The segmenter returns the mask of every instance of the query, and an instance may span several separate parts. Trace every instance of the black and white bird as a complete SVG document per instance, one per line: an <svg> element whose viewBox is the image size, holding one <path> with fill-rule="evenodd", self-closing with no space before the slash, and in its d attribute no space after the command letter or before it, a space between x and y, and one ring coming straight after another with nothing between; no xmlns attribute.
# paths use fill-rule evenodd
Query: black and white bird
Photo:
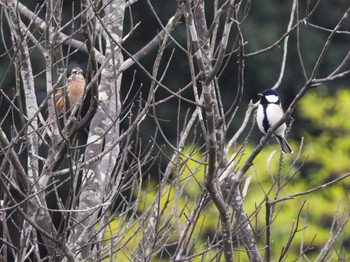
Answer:
<svg viewBox="0 0 350 262"><path fill-rule="evenodd" d="M257 123L259 128L262 133L266 134L268 130L272 127L281 119L284 114L281 104L280 98L278 94L275 90L271 89L267 89L257 95L261 96L260 97L260 103L258 107L257 114ZM284 123L273 132L276 138L281 147L282 153L291 153L293 152L287 141L285 137L286 124Z"/></svg>

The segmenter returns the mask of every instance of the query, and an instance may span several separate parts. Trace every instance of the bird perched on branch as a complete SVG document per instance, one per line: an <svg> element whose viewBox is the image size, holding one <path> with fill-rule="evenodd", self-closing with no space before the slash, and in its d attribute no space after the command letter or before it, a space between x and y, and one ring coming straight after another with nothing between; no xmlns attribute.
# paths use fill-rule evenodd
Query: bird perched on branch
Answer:
<svg viewBox="0 0 350 262"><path fill-rule="evenodd" d="M260 103L258 107L257 114L257 123L259 128L262 133L266 134L268 130L272 127L281 119L284 114L281 104L280 98L278 94L274 89L268 89L258 94L260 97ZM291 153L293 152L287 141L285 137L286 124L284 123L278 127L274 132L276 138L281 147L282 153Z"/></svg>
<svg viewBox="0 0 350 262"><path fill-rule="evenodd" d="M67 85L65 86L66 90L66 94L68 98L69 102L69 108L71 109L77 103L82 101L85 93L86 81L83 74L83 70L79 67L72 68L72 70L70 75L67 80ZM59 90L55 92L54 100L55 104L55 110L57 115L63 114L67 103L66 104L65 93L61 91L63 90ZM40 133L41 137L44 138L46 134L52 135L51 129L47 128L41 128ZM46 121L44 120L46 127L57 121L52 119L50 114Z"/></svg>
<svg viewBox="0 0 350 262"><path fill-rule="evenodd" d="M79 67L74 67L76 68L73 68L67 82L67 96L69 99L69 105L71 109L79 100L81 100L84 95L85 91L86 82L83 74L83 70ZM55 105L57 114L59 114L63 113L63 108L64 110L65 104L64 93L60 90L56 92L55 97Z"/></svg>

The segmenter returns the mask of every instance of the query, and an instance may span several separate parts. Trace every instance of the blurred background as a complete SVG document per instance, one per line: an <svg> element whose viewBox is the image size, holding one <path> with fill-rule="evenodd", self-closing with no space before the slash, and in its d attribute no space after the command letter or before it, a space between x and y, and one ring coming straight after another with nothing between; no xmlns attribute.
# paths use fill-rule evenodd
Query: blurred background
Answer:
<svg viewBox="0 0 350 262"><path fill-rule="evenodd" d="M348 76L323 85L311 91L301 102L297 109L293 114L292 129L287 137L297 155L302 144L303 149L297 164L293 162L296 156L286 156L282 172L290 183L283 188L282 196L310 189L350 172L350 78ZM303 71L309 76L331 30L337 24L350 4L348 0L338 0L320 1L311 0L299 2L298 16L303 19L313 7L317 6L313 13L300 28L299 34L295 31L290 36L286 68L282 83L278 90L282 98L283 106L287 107L306 81ZM306 229L298 235L299 240L293 248L297 258L301 242L304 241L304 247L310 246L306 253L311 257L319 252L329 236L329 230L333 223L334 212L338 209L339 216L349 210L349 195L350 183L347 179L329 188L321 190L309 197L301 198L281 204L279 212L281 218L274 225L274 255L277 257L290 232L292 225L291 219L296 217L305 200L306 204L302 210L302 224ZM292 1L252 0L250 10L242 25L243 35L246 42L245 51L248 54L270 46L285 33L289 19ZM228 137L232 136L241 124L247 105L251 99L257 102L257 93L274 85L279 76L283 52L283 44L267 52L245 60L245 83L243 97L237 116L228 129ZM162 28L147 1L142 0L135 3L126 13L124 30L125 34L131 29L131 25L141 22L130 37L123 43L123 47L133 55L152 39ZM266 161L272 152L279 147L272 138L270 143L259 156L250 172L253 180L246 199L248 212L253 212L257 202L261 201L265 194L264 190L270 186L278 167L278 154L274 157L275 167L269 168ZM162 83L172 90L177 91L191 81L186 53L180 50L174 43L170 43L163 57L171 58L170 67ZM350 23L348 19L341 28L342 33L336 35L324 57L317 77L324 78L334 71L350 51ZM7 26L3 24L0 45L0 87L10 98L15 94L16 76L11 56L5 52L10 46L11 41ZM227 111L235 98L237 86L237 58L234 52L221 71L218 80L224 107ZM122 86L123 98L131 89L131 93L124 103L128 104L140 87L144 97L150 85L150 78L136 65L124 72ZM175 143L177 136L177 115L179 103L174 99L157 107L157 117L164 120L162 126L170 141ZM36 89L39 103L45 98L45 67L44 58L33 45L31 52L31 59L35 76ZM177 1L156 0L150 2L164 26L176 10ZM346 225L345 233L339 239L338 247L339 253L350 259L350 226ZM80 52L70 54L67 63L69 71L77 65L86 70L87 64L87 55ZM79 13L80 1L68 1L64 2L64 23L71 20L72 15ZM154 120L150 118L143 122L141 130L143 141L149 141L155 130ZM184 20L171 35L186 49L186 35ZM0 100L0 116L8 133L13 122L13 118L1 115L9 105L5 99ZM151 73L157 50L154 50L140 61L143 67ZM255 128L247 150L247 156L261 137L260 132ZM45 1L23 1L33 11ZM206 12L209 25L214 17L212 6L208 3ZM260 218L254 218L257 230L264 228L263 211ZM166 91L159 89L156 100L169 96ZM208 224L205 228L207 234L216 230L216 226ZM190 105L186 105L179 112L183 118ZM184 95L193 100L192 88ZM73 38L84 40L83 36L78 32ZM208 220L217 213L208 211ZM63 32L70 34L72 27L67 27ZM64 47L65 52L73 52L68 47ZM349 70L349 62L344 69ZM203 181L199 174L198 181Z"/></svg>
<svg viewBox="0 0 350 262"><path fill-rule="evenodd" d="M300 27L299 37L294 31L290 37L286 69L279 91L285 109L306 81L303 72L297 50L298 41L305 71L309 75L329 34L325 29L332 29L338 22L348 7L349 1L332 1L311 1L299 3L299 17L304 18L309 11L318 3L315 11L308 19L308 24ZM244 38L246 42L245 49L246 54L268 47L278 40L286 31L290 13L292 1L267 1L251 1L249 14L244 21L242 28ZM283 51L283 43L280 46L257 56L249 57L245 62L245 86L242 104L247 104L250 99L257 100L257 93L274 85L279 76ZM123 45L126 50L132 54L136 52L151 40L162 28L146 1L137 1L126 14L124 30L125 34L129 32L131 24L141 23ZM168 72L165 77L163 83L172 90L176 91L190 82L190 78L186 54L171 42L165 53L165 57L169 57L174 51ZM324 77L333 72L349 51L349 34L350 24L347 20L341 29L345 33L337 34L328 50L319 70L319 77ZM227 61L226 65L222 70L218 79L224 106L227 110L234 99L237 86L237 58L235 52ZM136 92L142 84L142 92L146 94L151 80L135 65L123 74L123 93L126 94L132 87ZM31 55L37 92L40 100L45 96L45 64L42 56L34 46ZM1 80L1 89L10 94L15 84L14 68L10 56L2 54L0 70ZM153 7L164 26L176 10L177 1L152 1ZM79 66L86 69L87 58L86 54L72 50L64 45L64 51L72 53L67 61L69 74L72 67ZM80 1L71 1L65 0L64 5L63 24L71 20L73 13L79 13ZM349 84L349 76L322 86L316 92L321 89L326 90L332 95L340 88L346 88ZM167 119L171 119L178 102L170 99L169 103L160 106L158 112ZM183 20L180 25L175 29L172 35L186 49L186 34ZM3 36L0 46L1 53L6 54L5 44L9 49L10 43L10 34L4 22L3 27ZM157 50L155 50L141 60L141 65L150 72L152 68ZM208 25L212 22L213 14L212 5L207 4ZM32 11L41 5L44 1L25 3ZM290 136L300 137L298 127L304 126L298 122ZM169 95L161 89L157 93L160 98ZM73 38L84 40L83 35L78 31ZM68 26L62 31L68 34L73 30L72 26ZM168 132L176 136L175 129L169 125ZM192 98L192 90L188 89L187 97ZM241 124L237 122L230 127L234 129ZM76 30L79 26L79 19L74 25ZM245 108L241 106L240 114L244 112ZM293 118L298 118L298 114L293 114Z"/></svg>

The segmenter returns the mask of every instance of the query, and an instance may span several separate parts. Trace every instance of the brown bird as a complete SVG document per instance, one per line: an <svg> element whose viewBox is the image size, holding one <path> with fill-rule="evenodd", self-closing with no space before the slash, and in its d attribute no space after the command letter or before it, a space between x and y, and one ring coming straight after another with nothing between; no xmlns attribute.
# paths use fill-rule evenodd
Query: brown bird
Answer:
<svg viewBox="0 0 350 262"><path fill-rule="evenodd" d="M67 95L69 99L69 105L71 109L77 102L81 100L85 92L86 81L85 80L82 69L78 67L74 67L76 68L73 68L67 82ZM55 93L55 105L57 114L59 114L63 113L63 110L65 106L65 101L63 92L60 90Z"/></svg>
<svg viewBox="0 0 350 262"><path fill-rule="evenodd" d="M69 77L68 78L66 87L67 89L67 96L69 99L69 107L72 108L76 103L81 102L85 93L86 82L83 74L83 70L79 67L73 68ZM57 115L62 114L66 105L65 101L65 97L64 93L59 89L55 94L55 106ZM46 132L51 135L52 133L49 128L43 128L40 132L41 138L45 137ZM45 126L47 127L51 125L54 121L49 116L45 122L46 122ZM38 142L41 144L43 141Z"/></svg>

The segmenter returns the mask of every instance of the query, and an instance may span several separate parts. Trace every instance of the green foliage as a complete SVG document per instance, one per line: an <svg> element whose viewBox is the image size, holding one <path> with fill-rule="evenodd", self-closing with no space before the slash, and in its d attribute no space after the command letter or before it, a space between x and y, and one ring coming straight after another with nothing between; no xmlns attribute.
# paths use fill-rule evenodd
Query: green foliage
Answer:
<svg viewBox="0 0 350 262"><path fill-rule="evenodd" d="M300 140L290 141L295 153L281 156L277 142L272 138L269 144L259 155L246 176L253 176L244 200L244 204L246 211L251 218L251 223L256 233L261 250L265 249L266 227L266 198L271 201L312 189L339 177L349 171L350 139L350 124L348 117L350 110L350 90L340 90L333 96L325 92L311 92L304 97L298 107L298 113L300 118L308 124L302 124L303 129L292 128L291 134L295 130L299 130L304 138L302 146ZM288 242L291 232L295 231L295 235L286 255L286 262L298 259L300 252L305 251L305 256L311 260L315 259L329 238L335 215L339 224L349 208L348 197L349 179L345 179L329 187L323 188L308 194L282 201L273 206L274 210L271 222L271 255L273 261L277 261ZM158 193L158 184L150 181L142 193L138 208L138 213L143 214L149 211L155 203L159 203L159 212L162 218L157 227L160 235L170 234L167 240L168 245L179 240L178 229L185 225L189 215L194 208L197 200L204 185L205 159L200 151L193 152L188 147L175 167L173 179L166 184L159 201L155 201ZM201 214L193 231L194 238L193 244L193 254L200 254L192 261L208 261L216 256L220 249L213 249L205 254L206 246L218 233L219 216L214 206L211 202ZM137 230L146 228L148 220L138 220L133 223L117 219L110 225L111 231L106 233L106 238L118 235L122 236L116 245L124 247L115 255L121 261L127 261L137 249L140 240L144 235L144 230ZM350 228L348 224L336 243L331 261L337 261L341 258L350 258L349 245ZM252 145L247 147L238 164L239 169L253 149ZM236 246L236 255L239 261L248 261L246 255L238 254L238 250L242 250L243 246ZM303 147L298 160L299 148Z"/></svg>
<svg viewBox="0 0 350 262"><path fill-rule="evenodd" d="M307 129L302 132L306 142L304 154L308 156L308 164L313 165L314 173L318 172L312 180L318 183L323 181L327 181L349 171L350 141L350 123L349 119L350 105L350 92L345 89L336 92L334 96L324 91L318 93L314 92L309 94L299 106L299 114L306 119L310 124ZM348 187L350 184L348 180L341 182Z"/></svg>
<svg viewBox="0 0 350 262"><path fill-rule="evenodd" d="M163 188L160 199L157 199L159 192L159 185L153 181L149 181L142 192L138 206L139 219L130 220L126 221L121 218L115 219L110 225L110 231L106 232L106 239L113 238L114 243L119 249L113 257L119 261L128 261L132 258L139 247L140 240L145 236L145 230L151 218L147 216L141 217L154 209L156 203L158 206L157 208L160 215L160 221L158 221L156 230L158 236L165 236L166 245L170 246L178 241L179 237L179 232L185 225L189 215L193 210L202 188L204 184L204 166L201 152L192 152L188 149L186 149L175 170L176 177L175 181L169 181ZM210 260L217 257L218 251L214 249L206 252L207 244L206 246L207 237L214 234L217 230L218 220L218 212L212 205L208 205L197 221L193 233L196 242L193 247L193 253L199 254L203 251L203 255L199 255L191 261ZM168 261L168 259L164 259L156 261ZM111 242L107 239L106 244Z"/></svg>
<svg viewBox="0 0 350 262"><path fill-rule="evenodd" d="M261 235L259 239L262 249L264 246L266 226L265 221L265 199L267 195L270 201L320 186L349 172L350 144L350 123L348 119L350 108L350 90L340 90L333 96L323 91L308 93L302 100L298 107L299 118L307 124L302 124L295 130L300 130L300 135L304 137L300 159L298 164L293 164L301 141L291 141L292 146L296 152L292 155L284 155L283 166L279 167L279 154L269 155L274 150L278 149L278 145L271 138L270 145L263 150L256 160L253 167L250 171L253 177L245 203L248 214L254 214L257 206L261 205L261 210L253 220L253 224L257 224L256 231ZM275 207L274 219L271 227L272 255L274 259L278 258L282 249L286 245L291 232L297 221L300 212L298 231L287 255L287 261L297 259L302 245L302 250L309 249L305 255L312 260L317 256L329 238L334 216L339 217L338 224L345 213L349 212L349 191L350 179L347 178L329 187L279 203ZM349 240L350 226L346 224L344 234L340 237L334 249L336 254L349 258ZM282 185L281 190L276 189L278 184ZM333 261L338 261L339 257L335 256ZM300 210L303 205L305 200L305 206ZM295 133L293 127L291 133Z"/></svg>
<svg viewBox="0 0 350 262"><path fill-rule="evenodd" d="M104 236L106 240L104 245L111 244L115 247L116 253L110 257L109 254L106 254L107 258L102 261L130 261L130 258L132 258L135 250L137 249L139 242L142 236L142 230L139 230L141 225L138 221L131 222L125 221L125 217L122 217L115 219L110 223L108 228L105 232Z"/></svg>

